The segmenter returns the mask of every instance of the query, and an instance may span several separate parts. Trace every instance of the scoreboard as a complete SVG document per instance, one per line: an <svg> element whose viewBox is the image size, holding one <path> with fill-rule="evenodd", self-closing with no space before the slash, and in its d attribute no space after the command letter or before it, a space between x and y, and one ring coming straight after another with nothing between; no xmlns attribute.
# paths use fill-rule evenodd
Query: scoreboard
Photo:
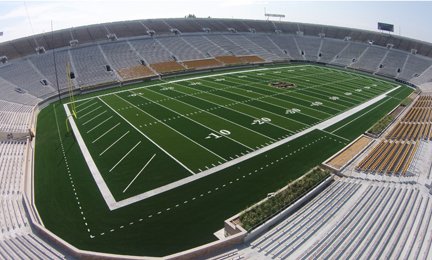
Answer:
<svg viewBox="0 0 432 260"><path fill-rule="evenodd" d="M394 25L392 24L390 24L378 22L378 30L388 31L390 32L394 32Z"/></svg>

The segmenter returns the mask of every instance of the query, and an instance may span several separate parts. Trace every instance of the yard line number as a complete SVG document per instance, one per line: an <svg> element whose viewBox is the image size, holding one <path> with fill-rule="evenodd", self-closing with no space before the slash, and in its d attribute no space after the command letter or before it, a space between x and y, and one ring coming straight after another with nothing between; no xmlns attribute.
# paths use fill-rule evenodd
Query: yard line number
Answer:
<svg viewBox="0 0 432 260"><path fill-rule="evenodd" d="M259 125L263 124L267 122L269 122L272 120L269 118L264 117L260 119L255 119L252 123L252 125L259 124Z"/></svg>
<svg viewBox="0 0 432 260"><path fill-rule="evenodd" d="M294 109L288 109L286 110L286 114L293 114L301 112L301 110L296 108L292 108Z"/></svg>
<svg viewBox="0 0 432 260"><path fill-rule="evenodd" d="M222 135L219 135L215 133L211 133L204 139L209 139L214 137L216 139L220 138L225 135L229 135L231 132L227 130L221 130L218 132Z"/></svg>

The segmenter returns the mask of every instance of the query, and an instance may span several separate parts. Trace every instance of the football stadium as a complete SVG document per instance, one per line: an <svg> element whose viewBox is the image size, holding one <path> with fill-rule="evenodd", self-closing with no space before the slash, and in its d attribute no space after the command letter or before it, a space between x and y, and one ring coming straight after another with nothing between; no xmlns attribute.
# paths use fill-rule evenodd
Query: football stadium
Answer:
<svg viewBox="0 0 432 260"><path fill-rule="evenodd" d="M392 24L380 24L380 31L283 21L191 17L187 18L148 19L96 24L59 30L0 43L0 169L1 183L0 223L1 227L0 258L9 259L432 259L432 43L387 33L393 30Z"/></svg>

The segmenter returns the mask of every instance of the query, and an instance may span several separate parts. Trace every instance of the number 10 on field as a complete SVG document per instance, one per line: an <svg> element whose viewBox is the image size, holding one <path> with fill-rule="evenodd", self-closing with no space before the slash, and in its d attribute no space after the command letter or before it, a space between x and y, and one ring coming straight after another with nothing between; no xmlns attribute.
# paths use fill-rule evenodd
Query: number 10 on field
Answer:
<svg viewBox="0 0 432 260"><path fill-rule="evenodd" d="M230 131L226 130L220 130L219 133L222 134L220 135L219 135L214 133L211 133L204 139L208 139L214 137L216 139L220 138L221 137L222 137L221 135L225 135L229 135L230 133Z"/></svg>

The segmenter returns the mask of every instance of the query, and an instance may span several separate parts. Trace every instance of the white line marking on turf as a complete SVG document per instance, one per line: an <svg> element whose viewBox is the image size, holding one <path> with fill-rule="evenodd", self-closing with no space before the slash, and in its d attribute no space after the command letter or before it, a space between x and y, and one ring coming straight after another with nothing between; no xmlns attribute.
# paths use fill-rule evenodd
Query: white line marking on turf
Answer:
<svg viewBox="0 0 432 260"><path fill-rule="evenodd" d="M88 115L93 112L102 107L103 106L100 106L96 108L87 113L80 117L80 119Z"/></svg>
<svg viewBox="0 0 432 260"><path fill-rule="evenodd" d="M77 108L93 100L93 98L90 99L76 106L76 108Z"/></svg>
<svg viewBox="0 0 432 260"><path fill-rule="evenodd" d="M227 162L223 164L201 172L196 174L152 190L140 194L117 202L114 209L120 208L162 193L196 180L207 176L241 162L266 152L277 147L317 129L321 130L342 120L373 104L386 97L387 94L398 88L394 88L383 94L362 104L331 119L323 122L291 136L261 149L250 153L246 155Z"/></svg>
<svg viewBox="0 0 432 260"><path fill-rule="evenodd" d="M281 68L264 68L260 69L255 69L244 71L239 71L222 73L213 75L209 75L201 76L193 78L188 78L175 80L149 85L137 88L134 89L139 89L157 86L161 86L177 82L187 81L211 77L215 77L233 74L246 73L250 72L265 71L269 70L280 69ZM120 90L122 91L109 92L111 93L103 94L98 96L98 100L101 97L123 92L130 91L128 90ZM311 67L311 65L299 65L295 66L288 66L291 68L307 67ZM85 98L75 102L79 102L84 101L90 99L94 99L94 97L88 97L90 98ZM70 104L70 102L69 102L65 104Z"/></svg>
<svg viewBox="0 0 432 260"><path fill-rule="evenodd" d="M119 141L131 131L127 131L127 132L113 143L100 154L99 156L103 155L103 154L115 144Z"/></svg>
<svg viewBox="0 0 432 260"><path fill-rule="evenodd" d="M191 173L194 174L196 174L169 153L160 146L146 135L142 132L140 130L127 120L104 101L98 97L99 101L100 100L108 107L113 111L126 122L138 132L148 139L151 142L166 154ZM113 210L111 207L109 208L112 210Z"/></svg>
<svg viewBox="0 0 432 260"><path fill-rule="evenodd" d="M72 129L74 133L84 158L85 158L86 162L93 177L106 203L111 210L118 208L117 203L114 198L112 194L102 177L93 159L90 154L82 137L78 129L67 105L68 104L63 104L64 108Z"/></svg>
<svg viewBox="0 0 432 260"><path fill-rule="evenodd" d="M385 101L377 106L366 112L360 115L354 119L345 124L340 127L336 129L331 132L332 134L342 128L351 123L359 118L364 116L365 115L369 113L378 107L382 105L392 99L390 97L389 99Z"/></svg>
<svg viewBox="0 0 432 260"><path fill-rule="evenodd" d="M90 122L101 115L107 112L107 110L105 110L105 111L96 116L82 124L83 125L84 125Z"/></svg>
<svg viewBox="0 0 432 260"><path fill-rule="evenodd" d="M161 123L170 129L175 132L192 142L209 152L225 161L228 161L216 153L215 153L209 149L191 139L185 135L181 133L175 129L166 124L162 122ZM137 109L143 112L156 120L158 120L157 118L151 115L133 104L126 100L116 94L113 94L117 97L125 102L129 103L131 105Z"/></svg>
<svg viewBox="0 0 432 260"><path fill-rule="evenodd" d="M129 152L124 155L124 157L119 160L109 171L110 172L115 169L118 164L122 162L120 161L122 161L136 148L141 142L140 140Z"/></svg>
<svg viewBox="0 0 432 260"><path fill-rule="evenodd" d="M152 160L156 155L155 153L145 165L138 173L135 177L125 189L123 192L124 194L125 192L135 180L147 166Z"/></svg>
<svg viewBox="0 0 432 260"><path fill-rule="evenodd" d="M215 133L217 133L219 132L215 130L194 120L187 116L180 114L180 113L173 110L169 108L158 103L155 103L158 105L166 109L183 117L184 118L189 120L205 128L206 128ZM246 145L236 140L225 135L224 136L224 137L247 148L253 151L255 149L253 149ZM144 98L153 102L154 104L155 102L150 99L146 98L142 96L139 97ZM132 90L131 93L134 93Z"/></svg>
<svg viewBox="0 0 432 260"><path fill-rule="evenodd" d="M203 109L199 108L187 103L180 100L176 98L174 98L167 96L168 98L172 100L176 100L176 101L187 105L194 108L198 109L200 113L203 112L207 113L211 115L219 118L226 121L231 123L248 130L260 135L269 139L276 141L276 140L261 133L255 131L246 127L231 121L215 114L209 112ZM166 96L167 95L162 94L148 88L146 90L155 92L156 93ZM219 105L218 108L223 107ZM197 113L196 111L195 114ZM133 92L132 90L131 92ZM177 90L176 92L178 92Z"/></svg>
<svg viewBox="0 0 432 260"><path fill-rule="evenodd" d="M108 118L93 128L86 132L89 133L98 127L112 118L114 116L112 116Z"/></svg>
<svg viewBox="0 0 432 260"><path fill-rule="evenodd" d="M77 114L92 106L98 103L96 102L86 107L79 111L77 111Z"/></svg>
<svg viewBox="0 0 432 260"><path fill-rule="evenodd" d="M347 141L351 141L350 140L340 136L332 133L330 132L324 131L326 130L320 130L326 133L337 137L343 139Z"/></svg>
<svg viewBox="0 0 432 260"><path fill-rule="evenodd" d="M100 136L91 143L94 143L100 139L102 137L108 133L115 128L120 124L120 122L113 127Z"/></svg>

